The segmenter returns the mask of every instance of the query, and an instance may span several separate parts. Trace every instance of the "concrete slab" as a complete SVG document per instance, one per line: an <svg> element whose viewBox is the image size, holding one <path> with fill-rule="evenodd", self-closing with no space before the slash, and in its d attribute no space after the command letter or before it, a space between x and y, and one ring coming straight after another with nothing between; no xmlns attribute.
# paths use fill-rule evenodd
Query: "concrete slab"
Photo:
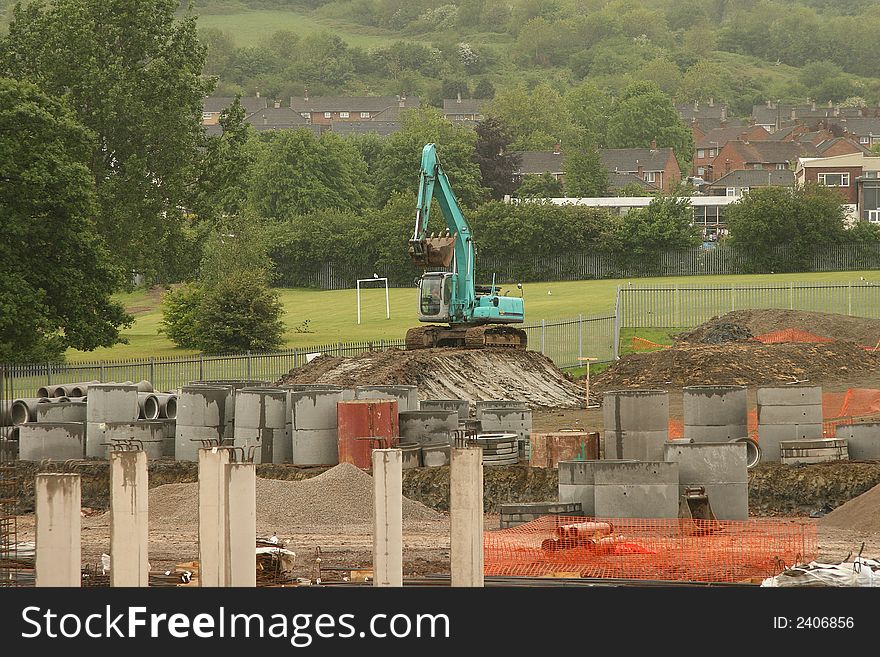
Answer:
<svg viewBox="0 0 880 657"><path fill-rule="evenodd" d="M147 587L149 576L148 547L148 483L147 454L142 451L110 451L111 525L110 551L111 559L111 587Z"/></svg>
<svg viewBox="0 0 880 657"><path fill-rule="evenodd" d="M759 437L758 442L762 452L761 460L765 462L780 462L779 442L785 441L819 439L823 438L823 424L811 424L799 425L793 424L771 425L759 425L758 430Z"/></svg>
<svg viewBox="0 0 880 657"><path fill-rule="evenodd" d="M746 387L742 386L688 386L683 388L683 413L684 425L705 426L741 425L747 424L748 403Z"/></svg>
<svg viewBox="0 0 880 657"><path fill-rule="evenodd" d="M292 463L299 465L336 465L338 461L338 446L337 429L296 430L293 432L292 445Z"/></svg>
<svg viewBox="0 0 880 657"><path fill-rule="evenodd" d="M513 408L501 408L489 407L482 409L480 420L483 432L513 433L524 439L530 438L532 429L532 411Z"/></svg>
<svg viewBox="0 0 880 657"><path fill-rule="evenodd" d="M821 386L782 386L778 387L766 387L757 389L757 403L759 406L764 405L773 406L792 405L796 406L801 405L821 405L822 401L822 390Z"/></svg>
<svg viewBox="0 0 880 657"><path fill-rule="evenodd" d="M665 460L679 464L679 494L684 493L684 489L689 486L704 486L716 519L722 520L748 520L748 488L747 447L745 443L694 443L692 444L667 444L665 448Z"/></svg>
<svg viewBox="0 0 880 657"><path fill-rule="evenodd" d="M20 425L18 429L19 441L19 459L23 461L34 461L38 462L47 459L61 461L72 459L81 459L85 457L86 443L86 431L85 424L73 422L69 423L54 422L52 423L31 423Z"/></svg>
<svg viewBox="0 0 880 657"><path fill-rule="evenodd" d="M402 454L400 449L378 449L372 451L373 491L373 565L374 573L373 584L377 587L403 587L403 564L402 553L403 549L402 530Z"/></svg>
<svg viewBox="0 0 880 657"><path fill-rule="evenodd" d="M435 400L420 400L419 407L420 410L444 410L455 411L458 413L460 421L468 420L470 413L470 404L469 400L459 399Z"/></svg>
<svg viewBox="0 0 880 657"><path fill-rule="evenodd" d="M790 424L821 424L824 420L822 405L801 405L797 406L791 405L777 406L759 405L757 409L758 423L771 425Z"/></svg>
<svg viewBox="0 0 880 657"><path fill-rule="evenodd" d="M225 559L226 575L224 585L228 587L256 587L256 566L255 547L256 525L256 505L255 492L256 472L254 463L229 463L224 466L226 471L226 487L225 496L226 514L224 547L226 552Z"/></svg>
<svg viewBox="0 0 880 657"><path fill-rule="evenodd" d="M72 422L85 423L87 420L87 402L54 402L46 404L37 404L35 407L35 418L37 423L50 422Z"/></svg>
<svg viewBox="0 0 880 657"><path fill-rule="evenodd" d="M398 411L419 410L419 405L418 390L417 386L411 385L393 385L391 386L359 386L355 388L355 399L371 399L375 398L382 399L388 398L398 400Z"/></svg>
<svg viewBox="0 0 880 657"><path fill-rule="evenodd" d="M847 440L849 456L850 460L880 460L880 423L860 423L849 425L837 425L836 437Z"/></svg>
<svg viewBox="0 0 880 657"><path fill-rule="evenodd" d="M87 421L91 423L126 422L137 420L139 416L138 395L138 389L136 385L109 384L96 384L88 387L87 410Z"/></svg>
<svg viewBox="0 0 880 657"><path fill-rule="evenodd" d="M516 400L483 400L475 402L475 416L477 420L481 420L485 410L492 409L497 410L501 409L516 410L529 410L528 404L524 401Z"/></svg>
<svg viewBox="0 0 880 657"><path fill-rule="evenodd" d="M668 428L658 431L604 431L604 460L631 460L654 461L662 460L664 446L668 439Z"/></svg>
<svg viewBox="0 0 880 657"><path fill-rule="evenodd" d="M35 586L40 587L81 587L81 478L79 474L61 473L38 473L35 478L36 553L35 558Z"/></svg>
<svg viewBox="0 0 880 657"><path fill-rule="evenodd" d="M683 433L684 438L699 443L704 443L727 442L734 439L743 438L749 436L748 426L744 424L742 425L706 426L691 426L685 425Z"/></svg>
<svg viewBox="0 0 880 657"><path fill-rule="evenodd" d="M401 438L406 442L429 443L444 441L450 442L453 432L458 429L459 417L457 410L440 410L399 411L399 429Z"/></svg>
<svg viewBox="0 0 880 657"><path fill-rule="evenodd" d="M336 429L337 424L337 403L343 400L343 390L326 390L292 391L288 393L292 430Z"/></svg>
<svg viewBox="0 0 880 657"><path fill-rule="evenodd" d="M654 432L668 430L669 410L669 396L667 391L661 390L626 390L606 392L603 397L603 411L604 427L606 431L611 430Z"/></svg>

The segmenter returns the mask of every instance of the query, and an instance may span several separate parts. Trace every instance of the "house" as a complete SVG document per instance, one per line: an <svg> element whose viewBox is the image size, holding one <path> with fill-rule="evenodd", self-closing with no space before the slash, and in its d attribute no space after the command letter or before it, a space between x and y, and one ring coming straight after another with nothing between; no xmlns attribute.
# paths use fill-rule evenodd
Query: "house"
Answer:
<svg viewBox="0 0 880 657"><path fill-rule="evenodd" d="M257 111L247 116L245 120L257 131L295 129L300 128L313 129L300 114L285 106L282 106L280 101L275 101L272 106ZM317 135L320 131L315 131Z"/></svg>
<svg viewBox="0 0 880 657"><path fill-rule="evenodd" d="M848 217L852 221L862 220L880 224L880 156L868 155L862 152L826 157L800 158L795 171L796 184L802 186L807 183L814 183L836 188L840 194L842 201L847 208Z"/></svg>
<svg viewBox="0 0 880 657"><path fill-rule="evenodd" d="M385 117L378 120L397 120L396 114L402 109L418 108L421 100L417 97L395 96L358 97L340 96L309 97L307 91L303 98L291 98L290 108L301 115L307 123L327 125L343 121L362 122L377 119L383 112ZM393 108L394 117L391 116L390 108Z"/></svg>
<svg viewBox="0 0 880 657"><path fill-rule="evenodd" d="M651 148L605 149L599 149L602 165L612 174L619 174L624 173L631 174L667 194L681 179L681 171L672 148L657 148L654 141Z"/></svg>
<svg viewBox="0 0 880 657"><path fill-rule="evenodd" d="M652 148L610 149L599 149L601 161L609 173L609 190L620 189L628 183L641 182L647 191L658 191L669 192L681 179L681 172L677 161L671 148L656 148L655 143ZM564 182L564 157L559 143L552 151L523 151L519 153L521 159L519 168L514 173L514 181L518 182L526 175L542 175L548 172L557 181Z"/></svg>
<svg viewBox="0 0 880 657"><path fill-rule="evenodd" d="M855 141L869 150L872 146L880 144L880 118L876 117L867 118L865 117L844 117L830 123L836 125Z"/></svg>
<svg viewBox="0 0 880 657"><path fill-rule="evenodd" d="M401 127L400 121L385 121L371 120L369 121L345 121L333 123L330 128L333 132L341 135L360 134L376 134L383 137L397 132Z"/></svg>
<svg viewBox="0 0 880 657"><path fill-rule="evenodd" d="M765 104L753 106L751 115L756 125L762 126L771 134L784 127L799 123L808 123L816 126L821 120L838 117L841 113L841 108L830 104L826 107L820 107L814 102L808 104L790 105L782 105L768 100Z"/></svg>
<svg viewBox="0 0 880 657"><path fill-rule="evenodd" d="M707 195L740 197L748 193L752 188L770 186L793 187L795 183L794 174L791 170L764 170L745 169L732 171L706 186Z"/></svg>
<svg viewBox="0 0 880 657"><path fill-rule="evenodd" d="M787 141L735 139L728 142L718 153L712 162L713 174L715 179L736 170L746 169L771 170L785 170L790 169L792 165L802 153L803 148L800 143Z"/></svg>
<svg viewBox="0 0 880 657"><path fill-rule="evenodd" d="M203 106L202 125L208 126L219 125L220 116L223 111L232 105L235 99L234 97L205 97L203 100ZM258 91L255 97L241 97L240 102L247 116L268 107L268 99L260 96Z"/></svg>
<svg viewBox="0 0 880 657"><path fill-rule="evenodd" d="M643 179L632 173L616 172L610 172L608 179L608 190L610 194L617 195L617 193L634 185L639 187L646 193L652 194L660 191L656 185L647 182Z"/></svg>
<svg viewBox="0 0 880 657"><path fill-rule="evenodd" d="M727 119L728 109L726 105L718 104L714 104L714 99L710 99L708 103L702 105L697 101L691 103L677 104L676 109L684 122L689 123L695 120L699 121L707 119L720 122Z"/></svg>
<svg viewBox="0 0 880 657"><path fill-rule="evenodd" d="M443 117L451 121L472 121L474 122L483 120L484 116L481 109L485 105L486 101L482 99L462 99L460 92L455 99L443 99Z"/></svg>
<svg viewBox="0 0 880 657"><path fill-rule="evenodd" d="M712 182L717 176L714 171L714 159L718 156L719 152L729 141L737 139L746 140L762 140L769 139L770 135L762 126L753 125L746 128L728 127L720 127L708 131L700 138L695 140L695 147L692 174L708 182Z"/></svg>

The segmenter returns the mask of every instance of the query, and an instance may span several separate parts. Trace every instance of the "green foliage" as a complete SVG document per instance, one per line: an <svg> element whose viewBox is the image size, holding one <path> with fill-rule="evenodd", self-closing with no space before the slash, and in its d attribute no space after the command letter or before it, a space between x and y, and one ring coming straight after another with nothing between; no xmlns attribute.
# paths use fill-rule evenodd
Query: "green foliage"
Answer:
<svg viewBox="0 0 880 657"><path fill-rule="evenodd" d="M689 199L672 196L659 196L654 198L646 208L638 208L630 210L622 217L616 218L615 222L611 249L622 258L632 263L640 263L650 256L666 250L680 250L698 246L700 242L700 231L693 223L693 212Z"/></svg>
<svg viewBox="0 0 880 657"><path fill-rule="evenodd" d="M163 313L163 332L180 347L199 350L207 354L238 353L249 351L267 351L279 348L282 343L284 325L282 321L283 309L277 293L269 288L259 272L238 271L224 277L209 287L196 287L170 292L165 295Z"/></svg>
<svg viewBox="0 0 880 657"><path fill-rule="evenodd" d="M816 245L840 241L844 236L844 219L845 213L839 193L834 189L822 186L810 185L793 189L774 187L756 188L737 203L729 206L726 210L731 242L748 252L755 272L799 271L806 267ZM788 246L789 257L783 260L777 252L777 246Z"/></svg>
<svg viewBox="0 0 880 657"><path fill-rule="evenodd" d="M549 150L558 140L565 144L574 133L574 125L559 93L547 84L540 84L529 91L524 85L514 86L497 91L495 97L484 109L484 115L498 119L500 123L508 128L514 140L510 147L515 150Z"/></svg>
<svg viewBox="0 0 880 657"><path fill-rule="evenodd" d="M7 37L0 42L0 74L33 81L46 94L64 97L81 123L93 132L88 163L97 187L97 227L119 264L161 277L170 258L162 248L180 234L183 224L181 208L188 206L197 148L202 138L201 117L203 97L213 86L202 76L205 48L197 39L194 16L175 17L180 4L175 0L115 0L111 4L63 0L51 0L45 4L31 3L17 7Z"/></svg>
<svg viewBox="0 0 880 657"><path fill-rule="evenodd" d="M465 206L472 207L485 198L487 190L482 186L480 168L472 159L477 138L475 131L467 126L454 124L444 118L438 109L428 107L419 109L407 110L401 113L402 126L400 130L386 138L383 156L377 168L377 198L379 205L384 205L395 192L411 194L417 191L422 150L427 143L436 143L439 160L460 202Z"/></svg>
<svg viewBox="0 0 880 657"><path fill-rule="evenodd" d="M609 173L602 163L599 152L595 147L570 152L566 155L564 163L565 171L565 179L564 183L565 195L571 197L595 197L607 195L609 180Z"/></svg>
<svg viewBox="0 0 880 657"><path fill-rule="evenodd" d="M309 130L299 129L263 133L257 147L250 187L250 203L256 213L265 217L280 220L326 208L361 210L370 204L373 192L368 185L367 168L363 158L353 143L332 132L326 132L318 138Z"/></svg>
<svg viewBox="0 0 880 657"><path fill-rule="evenodd" d="M608 126L607 145L611 148L646 148L655 138L658 147L670 147L674 150L681 171L687 171L693 154L694 142L692 133L683 123L670 99L651 83L643 82L631 85L624 92L622 100L613 107Z"/></svg>
<svg viewBox="0 0 880 657"><path fill-rule="evenodd" d="M558 180L549 172L540 175L534 174L523 175L515 196L522 198L561 198L563 195L563 188L562 183Z"/></svg>
<svg viewBox="0 0 880 657"><path fill-rule="evenodd" d="M474 160L480 168L482 185L490 191L492 198L501 199L507 194L511 193L514 185L513 176L521 161L521 155L508 151L510 144L511 138L505 127L497 119L490 117L478 123L475 127L477 138L474 154Z"/></svg>
<svg viewBox="0 0 880 657"><path fill-rule="evenodd" d="M94 223L98 211L94 180L89 170L94 138L78 121L66 103L43 94L33 84L0 78L0 223L3 227L3 239L0 243L0 362L31 362L61 359L68 346L86 351L120 342L119 327L131 325L132 318L109 295L124 282L122 271L115 267Z"/></svg>

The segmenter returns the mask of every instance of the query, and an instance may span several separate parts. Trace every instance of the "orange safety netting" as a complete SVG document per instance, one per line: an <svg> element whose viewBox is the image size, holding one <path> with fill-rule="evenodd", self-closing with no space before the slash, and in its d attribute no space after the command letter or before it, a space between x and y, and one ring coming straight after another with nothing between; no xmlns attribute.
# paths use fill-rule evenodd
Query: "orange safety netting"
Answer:
<svg viewBox="0 0 880 657"><path fill-rule="evenodd" d="M733 521L716 521L673 519L620 519L546 516L513 528L484 533L484 562L486 576L570 577L709 582L736 582L778 574L787 566L813 560L817 554L816 526L812 521L761 520Z"/></svg>
<svg viewBox="0 0 880 657"><path fill-rule="evenodd" d="M825 343L834 342L834 339L816 335L808 332L791 328L781 330L762 334L754 337L754 339L766 344L794 342L815 343Z"/></svg>
<svg viewBox="0 0 880 657"><path fill-rule="evenodd" d="M635 336L631 338L631 348L635 351L644 351L658 349L662 348L667 349L671 347L671 345L660 344L640 337Z"/></svg>
<svg viewBox="0 0 880 657"><path fill-rule="evenodd" d="M871 416L880 415L880 389L858 388L851 388L844 392L823 392L823 432L826 437L834 437L838 425L852 424L855 418L867 418ZM668 425L670 439L682 438L684 434L683 420L679 418L670 418ZM758 428L757 409L749 410L747 418L749 435L757 440Z"/></svg>

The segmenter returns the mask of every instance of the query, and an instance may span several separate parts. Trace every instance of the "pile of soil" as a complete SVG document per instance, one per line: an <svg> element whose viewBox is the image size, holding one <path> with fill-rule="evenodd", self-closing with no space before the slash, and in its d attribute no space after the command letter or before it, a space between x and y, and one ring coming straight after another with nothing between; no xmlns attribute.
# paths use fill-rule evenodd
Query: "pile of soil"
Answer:
<svg viewBox="0 0 880 657"><path fill-rule="evenodd" d="M284 376L277 384L312 383L335 384L350 387L361 385L417 385L422 399L515 400L524 401L534 408L575 408L583 405L584 389L570 380L545 355L532 351L505 349L464 349L440 348L408 351L395 349L379 352L370 352L347 358L322 356Z"/></svg>
<svg viewBox="0 0 880 657"><path fill-rule="evenodd" d="M678 343L671 348L647 353L636 353L625 356L594 378L591 383L598 390L671 385L678 386L709 384L762 385L809 381L815 383L822 381L846 380L854 374L874 372L880 364L880 353L868 352L853 342L764 344L752 342L730 342L714 345Z"/></svg>
<svg viewBox="0 0 880 657"><path fill-rule="evenodd" d="M880 485L876 485L866 492L847 502L826 515L818 521L818 525L839 527L846 529L869 532L880 532L880 511Z"/></svg>
<svg viewBox="0 0 880 657"><path fill-rule="evenodd" d="M708 343L713 334L719 331L724 332L723 326L728 325L734 326L755 336L786 329L794 329L827 338L843 341L848 341L867 346L876 345L880 339L880 320L828 313L774 309L734 311L713 319L694 329L676 336L677 341L693 344Z"/></svg>
<svg viewBox="0 0 880 657"><path fill-rule="evenodd" d="M719 321L703 328L701 332L701 336L697 339L688 339L686 338L682 341L705 344L720 344L752 339L753 335L749 329L743 326L733 323ZM679 339L683 336L675 336Z"/></svg>
<svg viewBox="0 0 880 657"><path fill-rule="evenodd" d="M317 476L299 481L288 481L256 478L256 493L257 529L261 532L289 533L292 528L324 528L350 525L363 526L373 522L373 482L371 476L351 464L342 463ZM159 531L198 526L198 483L184 483L159 486L149 491L149 509L151 529ZM419 502L403 498L403 521L423 522L440 520L441 515ZM109 512L92 521L97 525L109 523Z"/></svg>

